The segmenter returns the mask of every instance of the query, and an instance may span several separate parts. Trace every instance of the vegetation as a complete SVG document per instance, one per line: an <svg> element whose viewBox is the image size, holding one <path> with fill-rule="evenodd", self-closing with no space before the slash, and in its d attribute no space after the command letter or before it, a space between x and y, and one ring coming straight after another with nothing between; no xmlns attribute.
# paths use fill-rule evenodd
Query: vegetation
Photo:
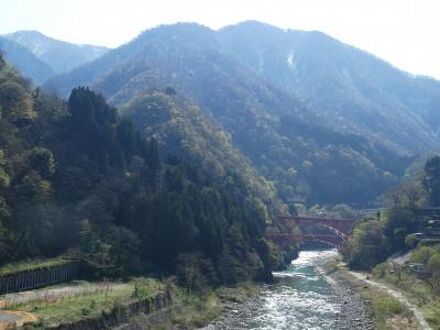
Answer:
<svg viewBox="0 0 440 330"><path fill-rule="evenodd" d="M36 315L41 319L41 324L37 323L33 326L36 328L43 328L65 323L73 322L86 318L95 318L99 317L104 313L108 313L122 305L130 302L134 300L153 298L158 294L165 290L164 285L159 281L149 278L139 278L123 284L107 282L97 284L93 290L78 290L71 294L67 292L65 295L50 294L51 287L42 289L48 293L41 295L36 299L8 306L8 310L17 310L31 312Z"/></svg>
<svg viewBox="0 0 440 330"><path fill-rule="evenodd" d="M65 264L71 262L71 259L66 258L62 257L55 257L57 258L43 259L20 260L22 261L1 265L0 270L0 276L16 273L24 271L29 271L43 269Z"/></svg>
<svg viewBox="0 0 440 330"><path fill-rule="evenodd" d="M382 98L380 92L368 94L370 82L354 73L363 66L349 60L356 81L350 80L351 72L341 76L344 69L342 63L355 54L370 67L385 66L387 71L396 81L407 81L400 72L372 58L324 36L316 39L316 33L287 32L257 23L246 23L216 32L195 24L180 24L160 27L146 31L133 41L68 74L50 81L47 85L65 95L79 82L92 85L106 96L111 103L123 107L148 89L173 91L173 97L188 98L195 103L217 132L230 138L231 144L250 161L257 173L273 184L286 205L305 200L306 205L346 203L356 207L363 207L397 183L407 167L421 151L435 145L435 133L424 134L430 130L410 112L416 109L393 90L389 98ZM329 56L319 56L312 46L319 50L329 44L335 49L335 54L342 57L325 62ZM286 60L295 49L304 50L298 54L298 67L289 67ZM183 115L175 125L191 126L191 120ZM375 70L375 79L381 80L380 70ZM397 99L399 104L390 103L389 99ZM432 94L422 99L434 100ZM301 87L305 94L296 95ZM379 133L371 134L371 126ZM287 80L279 83L274 77ZM421 95L428 93L422 87ZM305 95L308 103L301 102Z"/></svg>
<svg viewBox="0 0 440 330"><path fill-rule="evenodd" d="M189 165L186 151L177 156L169 155L152 135L144 139L129 119L119 117L115 108L108 105L103 97L86 88L74 88L67 103L46 95L38 89L34 91L2 60L0 64L0 216L0 260L4 263L35 257L50 257L59 255L69 249L77 249L81 258L92 267L95 276L124 276L144 272L175 273L183 285L192 290L200 290L207 286L253 279L268 279L271 269L283 263L288 256L281 249L264 238L267 230L282 230L275 217L275 194L268 184L260 181L268 190L255 191L244 178L252 172L244 166L243 173L236 173L224 184L217 184L204 164ZM188 139L188 151L198 147L196 140ZM154 98L146 101L146 107L157 107ZM208 157L207 164L215 164Z"/></svg>
<svg viewBox="0 0 440 330"><path fill-rule="evenodd" d="M434 248L423 246L416 249L411 255L410 261L416 263L424 264L427 274L419 274L413 271L407 266L389 263L382 263L374 267L373 274L377 279L387 282L403 292L414 303L419 306L427 321L433 329L440 329L440 314L438 313L440 305L440 277L437 269L429 266L429 261L431 257L435 257L432 260L438 259L440 249L438 246Z"/></svg>
<svg viewBox="0 0 440 330"><path fill-rule="evenodd" d="M37 58L28 50L24 47L14 42L3 37L0 37L0 53L2 53L7 62L17 68L24 77L31 80L37 84L41 84L48 79L54 75L53 70L45 63Z"/></svg>
<svg viewBox="0 0 440 330"><path fill-rule="evenodd" d="M419 175L410 181L404 183L398 188L388 193L388 203L390 207L384 211L378 213L376 218L368 219L358 225L354 228L352 241L348 244L345 250L345 257L352 268L369 269L381 262L396 252L403 251L416 246L422 238L417 236L419 232L429 239L430 231L427 225L427 221L437 219L438 215L435 208L439 206L439 200L440 190L437 182L440 176L440 156L435 156L427 161L423 174ZM435 267L437 260L436 256L431 262L432 267ZM416 255L430 248L421 248ZM423 260L427 267L428 260Z"/></svg>
<svg viewBox="0 0 440 330"><path fill-rule="evenodd" d="M374 320L374 328L382 330L389 329L418 329L416 320L413 314L398 300L394 298L382 290L368 285L352 276L343 268L330 266L332 269L332 276L338 280L347 284L360 296L365 303L372 320Z"/></svg>
<svg viewBox="0 0 440 330"><path fill-rule="evenodd" d="M391 297L385 293L379 290L370 288L370 289L361 291L360 297L365 301L369 301L369 310L375 322L375 329L387 329L392 328L391 324L394 317L399 316L402 318L411 319L411 313L396 299ZM403 326L406 328L410 328L409 323L413 323L413 328L416 328L414 320L401 324L400 321L396 322L398 327L399 328Z"/></svg>
<svg viewBox="0 0 440 330"><path fill-rule="evenodd" d="M256 285L251 283L241 283L240 287L221 287L211 291L206 292L202 295L189 294L181 291L177 291L176 302L172 307L171 316L172 323L183 329L192 329L202 327L217 319L220 314L229 308L235 303L239 302L243 302L252 297L258 292Z"/></svg>
<svg viewBox="0 0 440 330"><path fill-rule="evenodd" d="M345 257L351 267L359 269L373 269L373 275L377 278L391 284L403 292L415 303L419 306L426 319L434 329L440 328L440 320L438 316L440 281L440 249L438 235L430 229L427 223L438 218L436 207L440 205L438 181L440 177L440 156L435 156L427 161L423 172L388 194L388 202L391 207L378 215L375 219L366 220L355 227L352 240L345 249ZM409 259L406 263L390 261L383 262L396 252L402 253L412 249ZM382 305L378 310L384 309Z"/></svg>
<svg viewBox="0 0 440 330"><path fill-rule="evenodd" d="M48 66L52 74L37 82L42 83L49 78L57 74L65 73L70 71L105 54L108 49L104 47L88 45L78 45L50 38L37 31L19 31L2 36L7 40L20 46L29 51L35 58ZM11 55L12 60L17 63L18 59ZM28 78L34 78L33 75Z"/></svg>

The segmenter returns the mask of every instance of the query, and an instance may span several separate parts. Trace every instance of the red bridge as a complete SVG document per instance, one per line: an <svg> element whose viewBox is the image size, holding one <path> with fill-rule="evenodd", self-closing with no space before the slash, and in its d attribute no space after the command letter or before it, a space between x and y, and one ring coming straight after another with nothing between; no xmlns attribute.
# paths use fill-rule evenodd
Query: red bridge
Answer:
<svg viewBox="0 0 440 330"><path fill-rule="evenodd" d="M270 234L266 236L268 237L279 242L279 243L288 242L292 239L296 241L307 241L318 242L332 245L339 249L340 249L345 241L344 239L336 235L320 234L303 234L299 235L289 234Z"/></svg>
<svg viewBox="0 0 440 330"><path fill-rule="evenodd" d="M298 226L311 225L318 225L323 226L343 236L350 236L354 225L357 220L349 219L322 218L318 217L294 216L282 216L278 218L283 222L287 222L294 221Z"/></svg>
<svg viewBox="0 0 440 330"><path fill-rule="evenodd" d="M310 226L320 226L328 229L335 234L326 234L310 233L298 235L286 234L271 234L267 236L272 239L285 241L291 239L303 241L313 241L327 243L340 248L346 240L350 239L353 227L357 220L349 219L323 218L316 217L296 216L282 216L278 219L284 223L289 222L295 222L299 227Z"/></svg>

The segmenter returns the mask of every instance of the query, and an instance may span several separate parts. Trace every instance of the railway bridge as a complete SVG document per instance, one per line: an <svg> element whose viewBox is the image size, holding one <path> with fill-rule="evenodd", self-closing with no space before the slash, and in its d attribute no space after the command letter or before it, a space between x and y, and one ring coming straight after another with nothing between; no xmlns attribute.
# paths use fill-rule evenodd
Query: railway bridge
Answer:
<svg viewBox="0 0 440 330"><path fill-rule="evenodd" d="M289 222L295 222L300 228L304 228L306 226L323 227L329 230L332 234L313 233L293 234L277 233L269 234L268 237L273 240L280 242L286 242L290 240L303 241L311 241L324 243L332 245L340 249L345 242L350 239L353 227L357 220L349 219L343 219L319 217L297 216L280 216L278 219L284 223Z"/></svg>

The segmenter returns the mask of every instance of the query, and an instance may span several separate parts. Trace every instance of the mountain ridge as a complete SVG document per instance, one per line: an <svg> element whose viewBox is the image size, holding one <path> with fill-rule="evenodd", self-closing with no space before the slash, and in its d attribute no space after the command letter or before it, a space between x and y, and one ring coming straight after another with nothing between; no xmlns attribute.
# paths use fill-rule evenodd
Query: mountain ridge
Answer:
<svg viewBox="0 0 440 330"><path fill-rule="evenodd" d="M413 159L437 143L435 136L418 117L411 121L412 113L405 113L405 120L384 117L376 120L369 110L359 106L356 111L346 111L344 118L333 109L326 111L309 101L304 102L302 96L280 87L269 74L262 75L258 70L242 63L238 55L230 54L216 31L196 24L176 24L147 30L131 42L109 52L102 57L70 73L49 81L46 87L57 87L63 96L74 85L89 85L105 95L111 103L120 106L129 101L138 94L152 88L164 89L171 85L179 94L188 97L211 116L231 136L234 143L267 180L274 182L285 200L294 200L306 196L309 203L366 203L397 182ZM366 123L369 119L377 127L378 133L366 131ZM248 49L246 42L254 40L249 35L246 39L234 36ZM283 39L287 37L282 30L270 27L268 31L275 31ZM339 43L332 45L332 38L324 37L325 42L338 49ZM306 32L299 32L302 39L310 34ZM319 41L324 34L314 33ZM275 58L279 55L286 61L284 54L274 53ZM310 72L319 71L319 67L312 67ZM268 42L280 42L271 37ZM340 118L340 122L334 120L331 116ZM273 67L277 62L267 62ZM371 99L375 108L380 107ZM351 185L342 183L347 179ZM319 54L311 54L319 59ZM357 101L356 97L347 99ZM262 36L256 33L255 38ZM346 94L346 89L340 90Z"/></svg>
<svg viewBox="0 0 440 330"><path fill-rule="evenodd" d="M18 31L1 36L15 42L26 48L39 59L48 65L57 74L68 72L76 68L101 56L108 51L108 48L100 46L96 46L87 44L75 44L49 37L37 31L29 30L31 31Z"/></svg>
<svg viewBox="0 0 440 330"><path fill-rule="evenodd" d="M40 84L56 74L54 72L47 64L40 60L24 47L10 40L0 37L0 52L2 52L7 62L14 66L27 79L33 80L35 83Z"/></svg>

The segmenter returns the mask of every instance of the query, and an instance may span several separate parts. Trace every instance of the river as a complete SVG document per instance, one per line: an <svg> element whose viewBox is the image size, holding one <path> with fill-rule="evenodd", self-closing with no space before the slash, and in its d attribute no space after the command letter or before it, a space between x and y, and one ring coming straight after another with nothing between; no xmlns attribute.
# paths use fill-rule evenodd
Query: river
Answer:
<svg viewBox="0 0 440 330"><path fill-rule="evenodd" d="M229 313L221 322L216 324L211 328L232 329L315 329L340 329L347 328L344 320L343 313L345 298L332 280L326 276L321 275L318 270L319 266L338 254L334 248L330 250L311 250L301 251L298 256L285 271L273 273L278 280L276 284L263 286L259 295L255 298L245 303Z"/></svg>

